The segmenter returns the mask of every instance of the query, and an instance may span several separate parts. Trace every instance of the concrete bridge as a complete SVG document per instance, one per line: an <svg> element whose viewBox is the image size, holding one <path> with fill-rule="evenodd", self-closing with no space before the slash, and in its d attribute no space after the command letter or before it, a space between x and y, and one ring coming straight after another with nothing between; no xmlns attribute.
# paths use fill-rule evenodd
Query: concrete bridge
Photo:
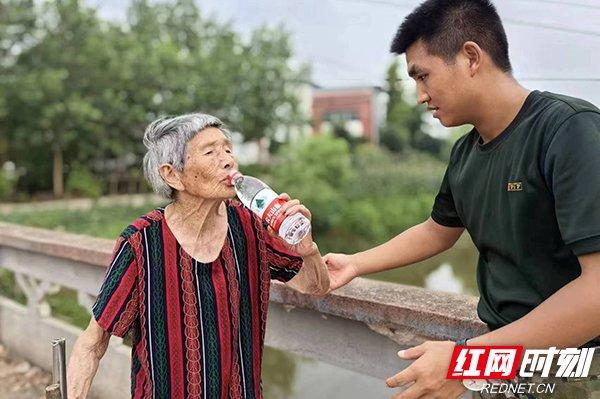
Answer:
<svg viewBox="0 0 600 399"><path fill-rule="evenodd" d="M347 286L323 298L316 298L298 293L277 282L272 282L266 342L269 346L332 364L350 370L382 379L394 374L410 363L397 358L396 353L400 349L416 345L426 340L456 339L480 334L486 331L485 325L476 317L476 297L436 292L420 288L359 278ZM4 223L0 223L0 266L15 273L16 281L26 296L28 302L25 306L5 297L0 297L0 342L13 353L46 370L50 370L52 365L50 342L55 337L67 337L67 356L81 330L52 316L46 297L62 287L76 290L78 303L89 310L104 276L114 243L108 240ZM92 389L95 398L129 398L130 349L121 339L113 337L107 353L102 361Z"/></svg>

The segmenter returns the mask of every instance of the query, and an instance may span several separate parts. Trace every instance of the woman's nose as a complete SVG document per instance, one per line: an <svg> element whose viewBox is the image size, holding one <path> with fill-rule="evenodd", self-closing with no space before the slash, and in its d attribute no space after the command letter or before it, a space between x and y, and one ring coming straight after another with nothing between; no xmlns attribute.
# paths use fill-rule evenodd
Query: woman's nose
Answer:
<svg viewBox="0 0 600 399"><path fill-rule="evenodd" d="M229 153L225 152L222 157L221 161L221 165L222 163L224 169L228 170L233 168L235 164L235 160L232 153Z"/></svg>

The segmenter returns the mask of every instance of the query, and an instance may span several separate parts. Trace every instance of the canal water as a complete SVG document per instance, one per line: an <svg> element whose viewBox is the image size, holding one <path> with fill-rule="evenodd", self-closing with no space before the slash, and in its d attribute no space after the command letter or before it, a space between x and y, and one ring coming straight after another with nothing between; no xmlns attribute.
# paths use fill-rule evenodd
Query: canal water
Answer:
<svg viewBox="0 0 600 399"><path fill-rule="evenodd" d="M386 387L384 381L340 368L331 365L267 347L263 367L263 386L265 399L318 399L322 398L333 399L365 399L390 398L395 391ZM475 274L477 258L477 252L466 232L453 248L435 257L413 265L364 277L422 287L437 291L478 295Z"/></svg>

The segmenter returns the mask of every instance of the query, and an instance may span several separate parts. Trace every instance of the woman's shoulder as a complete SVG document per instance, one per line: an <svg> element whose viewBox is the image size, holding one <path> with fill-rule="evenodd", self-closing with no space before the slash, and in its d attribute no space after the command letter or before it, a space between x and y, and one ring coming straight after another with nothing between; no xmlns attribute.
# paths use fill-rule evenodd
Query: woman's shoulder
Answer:
<svg viewBox="0 0 600 399"><path fill-rule="evenodd" d="M158 207L145 213L137 218L133 221L124 229L120 235L121 237L128 240L137 234L139 234L150 227L159 223L164 219L164 207Z"/></svg>

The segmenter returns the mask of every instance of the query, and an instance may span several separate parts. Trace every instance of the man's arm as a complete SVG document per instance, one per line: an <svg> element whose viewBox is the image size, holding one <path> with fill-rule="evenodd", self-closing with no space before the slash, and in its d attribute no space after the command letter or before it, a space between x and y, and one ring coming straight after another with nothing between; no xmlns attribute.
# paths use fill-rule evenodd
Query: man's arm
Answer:
<svg viewBox="0 0 600 399"><path fill-rule="evenodd" d="M465 229L442 226L430 218L424 222L408 229L387 242L369 250L355 254L354 258L358 272L363 275L409 265L432 257L452 247L460 237Z"/></svg>
<svg viewBox="0 0 600 399"><path fill-rule="evenodd" d="M581 275L559 290L522 318L499 329L469 340L467 345L519 345L528 348L547 348L551 346L564 347L578 347L595 338L600 336L600 285L600 252L584 255L578 257L582 270Z"/></svg>
<svg viewBox="0 0 600 399"><path fill-rule="evenodd" d="M468 346L491 346L516 345L531 349L547 348L554 346L561 348L581 346L600 335L600 289L600 252L578 257L582 270L581 275L559 290L522 318L496 330L468 340ZM446 380L446 374L455 344L450 341L429 341L401 352L403 359L417 359L408 367L386 381L391 388L415 382L409 389L395 396L394 399L411 399L427 394L435 396L443 393L452 392L449 397L457 397L464 389L456 380Z"/></svg>
<svg viewBox="0 0 600 399"><path fill-rule="evenodd" d="M67 370L67 379L68 397L71 399L84 399L88 394L94 377L97 371L100 360L104 355L107 349L111 335L106 332L97 324L96 320L92 317L88 326L77 339L73 347Z"/></svg>
<svg viewBox="0 0 600 399"><path fill-rule="evenodd" d="M336 289L346 284L355 277L366 274L377 272L408 265L427 259L452 247L460 237L465 228L460 227L446 227L429 218L424 222L408 229L387 242L376 247L353 255L337 254L329 254L324 257L329 269L331 284L331 289Z"/></svg>

